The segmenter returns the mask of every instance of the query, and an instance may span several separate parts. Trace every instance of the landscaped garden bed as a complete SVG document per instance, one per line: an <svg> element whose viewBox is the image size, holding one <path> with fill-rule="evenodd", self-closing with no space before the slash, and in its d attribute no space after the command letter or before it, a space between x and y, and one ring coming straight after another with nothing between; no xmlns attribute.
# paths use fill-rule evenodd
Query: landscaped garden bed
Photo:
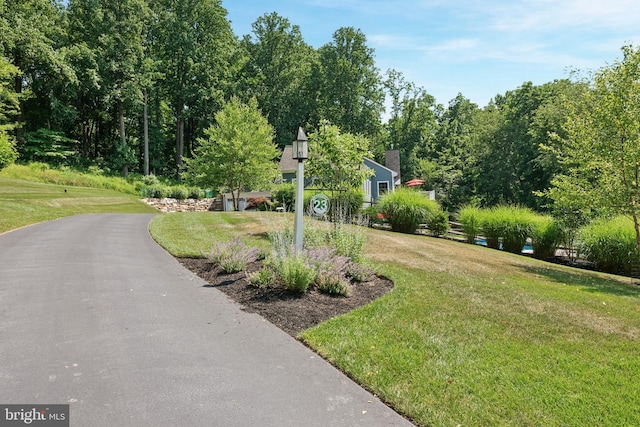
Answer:
<svg viewBox="0 0 640 427"><path fill-rule="evenodd" d="M219 267L215 267L205 259L183 258L178 258L180 263L206 281L210 287L220 290L230 298L243 306L244 310L257 313L278 327L294 337L301 332L331 318L365 305L390 291L393 287L393 282L388 278L374 275L369 281L360 283L350 288L349 296L334 296L324 293L312 288L303 293L287 290L281 287L259 288L251 285L247 279L247 273L253 273L258 271L263 267L262 262L258 261L248 264L246 271L229 274L222 273Z"/></svg>

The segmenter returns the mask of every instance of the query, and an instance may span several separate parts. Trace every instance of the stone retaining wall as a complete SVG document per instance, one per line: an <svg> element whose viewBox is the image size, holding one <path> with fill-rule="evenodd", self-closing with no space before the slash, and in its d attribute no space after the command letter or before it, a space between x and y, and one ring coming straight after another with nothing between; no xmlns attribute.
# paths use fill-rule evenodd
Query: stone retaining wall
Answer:
<svg viewBox="0 0 640 427"><path fill-rule="evenodd" d="M153 198L143 198L142 201L154 207L162 212L204 212L212 210L216 199L212 198L198 199L200 200L193 199L179 200L171 198L165 198L161 199Z"/></svg>

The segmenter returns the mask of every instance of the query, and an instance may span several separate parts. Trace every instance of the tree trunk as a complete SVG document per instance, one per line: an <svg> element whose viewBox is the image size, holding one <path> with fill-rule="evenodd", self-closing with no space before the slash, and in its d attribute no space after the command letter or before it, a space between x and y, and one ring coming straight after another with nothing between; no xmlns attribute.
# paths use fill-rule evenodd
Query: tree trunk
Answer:
<svg viewBox="0 0 640 427"><path fill-rule="evenodd" d="M23 142L23 130L22 125L24 106L22 95L23 91L23 74L17 74L14 79L15 91L18 96L19 107L18 112L16 119L18 125L15 129L15 135L19 145ZM21 70L21 59L19 53L16 52L14 56L14 65Z"/></svg>
<svg viewBox="0 0 640 427"><path fill-rule="evenodd" d="M149 176L149 139L148 116L148 94L146 89L144 93L143 112L143 117L144 139L144 176Z"/></svg>
<svg viewBox="0 0 640 427"><path fill-rule="evenodd" d="M179 182L181 179L182 165L183 161L184 145L184 116L181 110L178 114L177 126L176 139L176 152L175 156L176 164L176 177Z"/></svg>
<svg viewBox="0 0 640 427"><path fill-rule="evenodd" d="M120 101L118 107L119 122L120 136L120 141L122 153L124 157L123 168L123 176L126 177L128 176L128 168L126 156L126 138L125 131L124 110L124 106L122 101Z"/></svg>

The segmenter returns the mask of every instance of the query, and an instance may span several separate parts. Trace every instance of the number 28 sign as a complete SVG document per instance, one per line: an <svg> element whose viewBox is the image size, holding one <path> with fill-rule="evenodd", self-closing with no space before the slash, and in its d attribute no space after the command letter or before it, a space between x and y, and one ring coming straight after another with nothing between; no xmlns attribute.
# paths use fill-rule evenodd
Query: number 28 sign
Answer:
<svg viewBox="0 0 640 427"><path fill-rule="evenodd" d="M311 208L314 215L321 216L325 215L328 211L330 202L328 197L323 194L318 194L313 196L311 200Z"/></svg>

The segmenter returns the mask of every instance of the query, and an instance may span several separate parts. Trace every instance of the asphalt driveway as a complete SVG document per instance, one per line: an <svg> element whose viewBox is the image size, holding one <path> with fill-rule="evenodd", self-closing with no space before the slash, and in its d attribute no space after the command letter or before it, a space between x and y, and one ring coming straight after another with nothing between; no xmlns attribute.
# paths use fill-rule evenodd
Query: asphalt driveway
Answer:
<svg viewBox="0 0 640 427"><path fill-rule="evenodd" d="M409 426L408 422L291 337L257 315L243 312L239 306L184 268L150 238L147 226L153 216L108 214L71 217L27 227L0 236L0 404L70 404L72 426Z"/></svg>

